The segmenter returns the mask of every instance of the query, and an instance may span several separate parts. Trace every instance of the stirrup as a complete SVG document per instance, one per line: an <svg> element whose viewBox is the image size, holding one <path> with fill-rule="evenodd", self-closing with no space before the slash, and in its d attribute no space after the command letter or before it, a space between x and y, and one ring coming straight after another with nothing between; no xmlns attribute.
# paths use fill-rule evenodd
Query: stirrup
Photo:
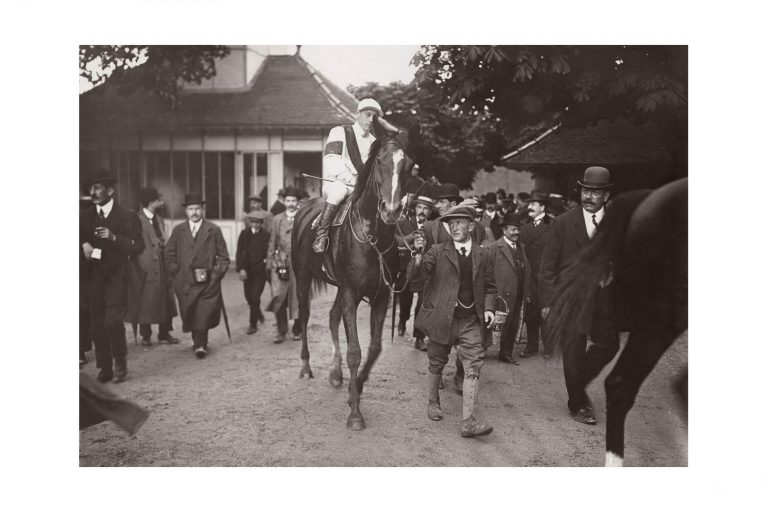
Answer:
<svg viewBox="0 0 768 512"><path fill-rule="evenodd" d="M316 239L313 244L313 250L317 253L322 253L326 252L328 247L329 239L327 235L319 235Z"/></svg>

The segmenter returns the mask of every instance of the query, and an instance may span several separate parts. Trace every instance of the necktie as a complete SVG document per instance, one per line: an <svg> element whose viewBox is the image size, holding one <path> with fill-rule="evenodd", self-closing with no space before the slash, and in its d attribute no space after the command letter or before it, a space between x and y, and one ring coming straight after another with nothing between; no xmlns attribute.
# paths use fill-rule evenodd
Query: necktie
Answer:
<svg viewBox="0 0 768 512"><path fill-rule="evenodd" d="M162 233L157 215L156 215L152 218L152 222L155 233L158 238L162 241L163 239Z"/></svg>
<svg viewBox="0 0 768 512"><path fill-rule="evenodd" d="M105 220L106 217L104 213L104 210L100 208L99 211L99 217L103 220Z"/></svg>
<svg viewBox="0 0 768 512"><path fill-rule="evenodd" d="M535 219L533 223L535 228L536 227L539 225L540 222L540 219L536 220Z"/></svg>
<svg viewBox="0 0 768 512"><path fill-rule="evenodd" d="M467 256L466 251L466 247L461 247L461 255L466 258Z"/></svg>
<svg viewBox="0 0 768 512"><path fill-rule="evenodd" d="M193 224L192 229L192 235L194 239L196 237L197 229L197 224Z"/></svg>
<svg viewBox="0 0 768 512"><path fill-rule="evenodd" d="M598 224L596 220L596 214L592 214L592 222L593 224L597 229L598 225Z"/></svg>

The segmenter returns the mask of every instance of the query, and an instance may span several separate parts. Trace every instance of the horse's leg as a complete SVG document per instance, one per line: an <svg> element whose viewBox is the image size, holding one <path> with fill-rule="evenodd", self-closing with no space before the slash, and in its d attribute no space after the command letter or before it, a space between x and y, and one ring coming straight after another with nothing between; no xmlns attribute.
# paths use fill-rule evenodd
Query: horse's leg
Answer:
<svg viewBox="0 0 768 512"><path fill-rule="evenodd" d="M631 333L624 349L620 355L615 366L606 379L605 384L607 409L606 432L606 466L622 466L624 455L624 430L626 417L633 405L641 385L653 369L660 358L677 336L666 333L651 333L635 331Z"/></svg>
<svg viewBox="0 0 768 512"><path fill-rule="evenodd" d="M361 360L361 352L357 329L357 311L359 300L354 290L350 288L346 288L340 291L342 298L342 311L347 340L347 363L350 371L349 396L348 403L351 410L347 423L347 428L354 430L361 430L365 428L364 420L359 408L360 397L360 393L357 386L357 379L358 371Z"/></svg>
<svg viewBox="0 0 768 512"><path fill-rule="evenodd" d="M342 362L342 358L340 352L339 331L339 327L342 317L342 299L341 292L338 290L330 313L329 324L333 345L333 360L331 370L329 376L329 382L334 387L340 387L343 382L343 375L341 366Z"/></svg>
<svg viewBox="0 0 768 512"><path fill-rule="evenodd" d="M312 279L311 273L306 269L299 269L296 275L297 283L297 295L299 310L299 319L302 329L301 336L302 342L301 351L302 367L299 377L300 379L306 376L313 379L313 374L309 362L308 338L307 331L309 315L309 298Z"/></svg>
<svg viewBox="0 0 768 512"><path fill-rule="evenodd" d="M382 349L382 333L388 306L388 294L380 293L378 297L371 303L370 321L371 339L366 360L360 373L357 382L357 387L360 393L362 393L364 385L368 378L371 369L375 363Z"/></svg>

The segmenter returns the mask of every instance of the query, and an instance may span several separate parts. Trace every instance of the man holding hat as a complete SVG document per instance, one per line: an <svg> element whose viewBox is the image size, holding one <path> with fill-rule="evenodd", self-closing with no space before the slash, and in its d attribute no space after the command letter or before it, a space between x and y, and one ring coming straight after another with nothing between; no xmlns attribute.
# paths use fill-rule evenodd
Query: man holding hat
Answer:
<svg viewBox="0 0 768 512"><path fill-rule="evenodd" d="M323 175L335 180L325 186L326 201L316 229L316 237L313 247L316 252L326 252L328 245L328 231L338 206L354 188L358 173L362 171L369 157L370 148L376 139L372 132L375 121L386 130L397 132L396 128L382 118L383 114L381 107L377 101L371 98L364 98L359 102L354 125L335 126L329 133L323 155Z"/></svg>
<svg viewBox="0 0 768 512"><path fill-rule="evenodd" d="M193 348L197 358L206 358L208 341L208 330L216 327L220 323L222 301L221 292L221 281L225 275L230 263L228 252L221 230L217 225L204 218L204 209L205 201L200 193L187 193L183 204L188 221L175 226L166 247L165 262L178 299L183 326L183 332L192 332Z"/></svg>
<svg viewBox="0 0 768 512"><path fill-rule="evenodd" d="M151 347L151 324L158 324L158 342L165 341L174 345L181 341L171 335L172 319L177 313L164 261L164 250L167 239L164 223L159 214L164 208L164 202L158 191L153 187L147 187L138 191L141 209L137 214L142 230L144 249L137 259L137 276L130 302L128 320L135 324L139 323L139 332L142 338L142 345Z"/></svg>
<svg viewBox="0 0 768 512"><path fill-rule="evenodd" d="M498 358L502 363L519 364L513 354L514 344L522 327L522 314L529 300L531 269L520 240L520 232L521 220L519 216L509 211L499 223L504 234L492 246L493 264L495 279L498 289L498 295L503 301L499 306L506 307L508 315L502 328L499 354Z"/></svg>
<svg viewBox="0 0 768 512"><path fill-rule="evenodd" d="M295 216L298 210L298 202L301 194L295 187L287 187L284 192L285 196L284 200L285 212L275 215L269 240L267 258L267 266L271 271L271 281L273 297L267 309L275 314L278 331L273 343L282 343L288 330L288 317L295 319L292 329L294 340L300 339L301 328L298 322L298 302L295 279L291 261L292 231Z"/></svg>
<svg viewBox="0 0 768 512"><path fill-rule="evenodd" d="M128 295L127 286L130 257L140 254L144 248L139 221L135 213L118 205L114 197L116 180L105 172L86 183L94 206L80 212L79 238L84 265L80 270L86 274L82 277L90 320L91 334L95 348L97 366L100 370L98 376L100 383L114 379L116 383L125 380L127 373L125 330L124 325Z"/></svg>
<svg viewBox="0 0 768 512"><path fill-rule="evenodd" d="M250 309L248 335L257 332L257 322L264 323L264 317L260 307L260 299L266 283L266 261L270 235L262 228L269 213L259 209L250 211L247 215L248 226L240 234L237 241L236 258L236 269L243 284L245 297Z"/></svg>
<svg viewBox="0 0 768 512"><path fill-rule="evenodd" d="M541 319L541 309L539 295L539 276L544 248L547 239L547 235L554 218L546 213L549 205L549 196L545 191L533 190L528 206L528 217L523 221L520 231L520 239L531 268L530 302L525 313L525 320L527 331L527 345L520 354L520 358L528 358L538 353L539 346ZM549 358L552 350L544 339L544 358Z"/></svg>
<svg viewBox="0 0 768 512"><path fill-rule="evenodd" d="M564 376L568 395L568 407L574 420L591 425L596 423L594 412L585 388L617 353L619 342L613 307L613 287L608 283L602 283L596 289L584 290L584 300L590 302L586 313L579 318L573 333L575 339L566 345L563 355ZM569 210L553 220L543 253L540 274L540 296L542 307L542 317L546 320L560 273L572 263L582 250L588 246L605 214L605 205L610 197L610 174L608 169L596 166L585 169L583 180L578 182L581 188L581 207ZM591 337L592 344L586 349L586 335Z"/></svg>
<svg viewBox="0 0 768 512"><path fill-rule="evenodd" d="M457 206L447 211L441 218L451 229L451 241L435 244L423 253L426 243L424 236L415 237L414 243L417 253L409 266L409 278L415 282L424 281L422 308L416 316L416 324L430 339L427 349L428 360L428 418L435 421L442 420L438 390L442 377L442 372L454 344L465 371L463 386L463 408L460 432L463 438L490 434L493 428L475 417L479 386L479 376L490 340L486 329L492 325L497 293L492 259L489 250L472 241L471 232L475 229L474 212L471 207Z"/></svg>

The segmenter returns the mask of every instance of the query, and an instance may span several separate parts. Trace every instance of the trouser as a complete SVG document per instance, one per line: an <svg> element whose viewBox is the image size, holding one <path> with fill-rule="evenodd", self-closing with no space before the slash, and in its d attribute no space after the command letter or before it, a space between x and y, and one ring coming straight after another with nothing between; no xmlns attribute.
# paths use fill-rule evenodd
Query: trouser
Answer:
<svg viewBox="0 0 768 512"><path fill-rule="evenodd" d="M127 351L127 347L125 337L125 328L122 321L118 320L94 326L93 337L97 368L111 371L114 359L118 367L125 365Z"/></svg>
<svg viewBox="0 0 768 512"><path fill-rule="evenodd" d="M513 353L515 339L520 323L519 313L522 302L522 297L516 300L514 305L510 304L510 310L507 316L505 323L502 328L500 339L500 354L512 355Z"/></svg>
<svg viewBox="0 0 768 512"><path fill-rule="evenodd" d="M542 333L541 308L537 298L527 305L525 315L525 320L527 331L527 343L525 349L526 352L537 352L539 347L540 333ZM545 337L542 341L544 352L551 353L552 349L551 345Z"/></svg>
<svg viewBox="0 0 768 512"><path fill-rule="evenodd" d="M266 282L266 273L263 269L262 271L247 270L247 278L243 283L244 291L244 295L250 310L249 321L249 325L255 327L258 321L263 321L263 314L260 307L261 296L263 292Z"/></svg>
<svg viewBox="0 0 768 512"><path fill-rule="evenodd" d="M414 317L418 315L422 302L422 294L420 293L411 291L409 286L407 286L400 294L399 307L400 305L400 312L399 321L400 325L404 327L411 316L411 310L414 295L417 295L416 308L415 306ZM414 326L413 333L414 337L422 339L425 337L423 333Z"/></svg>
<svg viewBox="0 0 768 512"><path fill-rule="evenodd" d="M90 320L90 315L88 311L80 308L79 321L79 350L81 358L85 352L89 352L92 348L92 340Z"/></svg>
<svg viewBox="0 0 768 512"><path fill-rule="evenodd" d="M448 361L452 346L456 346L458 359L461 363L467 376L478 377L486 354L486 349L483 345L483 339L482 324L476 315L465 317L454 317L451 326L448 343L441 343L431 340L427 347L428 363L428 372L441 375L445 365Z"/></svg>
<svg viewBox="0 0 768 512"><path fill-rule="evenodd" d="M619 348L619 338L612 303L612 296L613 290L609 288L598 288L595 294L592 316L591 330L589 334L592 344L587 348L587 335L573 333L567 342L563 354L563 365L565 381L568 394L568 407L573 413L583 407L591 405L585 390L586 387L615 356Z"/></svg>
<svg viewBox="0 0 768 512"><path fill-rule="evenodd" d="M207 348L208 340L208 329L192 329L193 348L196 349L199 347Z"/></svg>
<svg viewBox="0 0 768 512"><path fill-rule="evenodd" d="M164 323L158 324L158 339L167 339L170 335L170 331L173 330L172 326L172 322L170 319ZM147 339L151 338L152 333L151 324L139 324L139 333L142 337Z"/></svg>
<svg viewBox="0 0 768 512"><path fill-rule="evenodd" d="M278 334L285 334L288 332L288 328L287 305L286 305L276 310L275 315L277 322ZM301 335L301 326L298 319L294 319L294 321L291 329L293 335Z"/></svg>

